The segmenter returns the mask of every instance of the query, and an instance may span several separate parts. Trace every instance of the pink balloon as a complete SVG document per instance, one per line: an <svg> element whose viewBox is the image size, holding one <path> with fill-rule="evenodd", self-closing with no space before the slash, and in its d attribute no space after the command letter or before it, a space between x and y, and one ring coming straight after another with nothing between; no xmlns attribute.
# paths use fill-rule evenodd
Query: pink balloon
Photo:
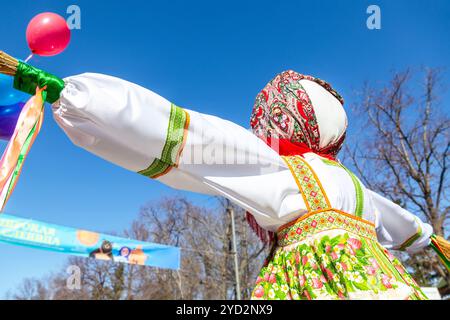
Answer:
<svg viewBox="0 0 450 320"><path fill-rule="evenodd" d="M52 56L63 52L70 42L71 33L64 18L57 14L49 12L36 15L29 23L26 32L26 38L32 53L42 56Z"/></svg>

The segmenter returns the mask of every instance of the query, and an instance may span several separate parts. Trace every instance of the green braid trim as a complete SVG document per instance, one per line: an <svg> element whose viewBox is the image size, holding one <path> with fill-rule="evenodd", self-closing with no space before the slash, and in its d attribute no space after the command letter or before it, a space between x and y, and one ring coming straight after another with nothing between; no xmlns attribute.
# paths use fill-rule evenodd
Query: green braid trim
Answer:
<svg viewBox="0 0 450 320"><path fill-rule="evenodd" d="M183 148L186 136L187 129L189 125L189 114L183 109L171 103L171 108L165 144L160 157L155 159L148 168L140 171L138 173L154 179L168 172L172 167L177 166L179 158Z"/></svg>

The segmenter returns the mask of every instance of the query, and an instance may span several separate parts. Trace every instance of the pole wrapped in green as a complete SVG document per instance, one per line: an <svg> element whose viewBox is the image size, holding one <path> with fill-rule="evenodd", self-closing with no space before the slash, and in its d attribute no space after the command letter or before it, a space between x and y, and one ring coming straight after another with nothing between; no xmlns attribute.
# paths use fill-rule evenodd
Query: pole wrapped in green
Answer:
<svg viewBox="0 0 450 320"><path fill-rule="evenodd" d="M430 245L432 249L436 252L441 261L450 273L450 243L442 237L433 234L431 237Z"/></svg>
<svg viewBox="0 0 450 320"><path fill-rule="evenodd" d="M21 91L34 95L36 91L36 87L42 88L47 85L46 91L47 93L45 102L54 103L59 99L61 91L62 91L65 85L63 80L55 76L44 71L34 67L26 63L20 61L17 67L17 71L14 77L14 88Z"/></svg>

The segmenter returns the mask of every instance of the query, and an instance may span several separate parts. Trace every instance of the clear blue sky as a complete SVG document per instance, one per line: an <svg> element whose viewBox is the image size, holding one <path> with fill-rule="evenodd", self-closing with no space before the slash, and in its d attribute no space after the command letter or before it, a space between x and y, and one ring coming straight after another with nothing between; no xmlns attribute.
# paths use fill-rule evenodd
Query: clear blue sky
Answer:
<svg viewBox="0 0 450 320"><path fill-rule="evenodd" d="M355 100L354 92L366 80L375 81L387 79L391 70L409 67L432 66L449 67L450 47L450 0L418 1L303 1L299 0L285 1L152 1L47 1L17 0L2 3L2 18L0 22L0 49L23 59L29 54L25 39L26 25L34 15L48 10L66 16L66 8L73 3L80 6L82 15L81 30L73 30L70 47L61 55L51 58L33 58L32 63L62 77L85 72L99 72L121 77L148 87L179 105L225 118L247 127L254 98L259 90L277 73L288 68L325 79L333 84L344 96L349 107ZM176 191L104 161L74 146L54 122L48 107L43 128L26 162L17 187L6 208L7 213L64 225L100 231L121 231L136 217L140 206L159 197L176 193L185 194L195 201L205 201L205 197ZM59 268L67 256L0 244L0 295L17 285L24 277L38 277ZM380 5L382 15L382 30L366 29L366 7L371 4ZM450 85L448 69L444 79Z"/></svg>

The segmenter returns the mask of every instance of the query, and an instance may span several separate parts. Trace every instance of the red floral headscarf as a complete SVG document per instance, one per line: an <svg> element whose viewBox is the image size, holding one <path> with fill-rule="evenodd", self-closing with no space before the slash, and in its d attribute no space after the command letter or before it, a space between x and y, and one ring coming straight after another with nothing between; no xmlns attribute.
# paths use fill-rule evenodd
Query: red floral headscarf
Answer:
<svg viewBox="0 0 450 320"><path fill-rule="evenodd" d="M327 158L334 160L345 139L345 128L341 135L334 141L325 146L320 147L320 133L318 123L311 100L300 81L309 80L318 84L330 93L343 105L345 100L325 81L290 70L277 75L274 79L269 82L257 96L253 109L250 123L254 134L260 138L281 155L299 155L309 152L313 152ZM260 239L266 243L275 240L274 233L261 228L251 213L247 212L247 221Z"/></svg>
<svg viewBox="0 0 450 320"><path fill-rule="evenodd" d="M319 127L311 100L306 91L300 82L302 80L308 80L316 82L334 96L343 106L344 102L343 99L329 84L322 80L309 76L303 75L291 70L279 74L265 86L263 90L257 95L251 118L251 126L255 135L262 139L281 155L289 155L302 154L306 152L313 152L328 158L334 159L339 151L345 138L344 132L338 140L324 147L320 148L320 134Z"/></svg>

